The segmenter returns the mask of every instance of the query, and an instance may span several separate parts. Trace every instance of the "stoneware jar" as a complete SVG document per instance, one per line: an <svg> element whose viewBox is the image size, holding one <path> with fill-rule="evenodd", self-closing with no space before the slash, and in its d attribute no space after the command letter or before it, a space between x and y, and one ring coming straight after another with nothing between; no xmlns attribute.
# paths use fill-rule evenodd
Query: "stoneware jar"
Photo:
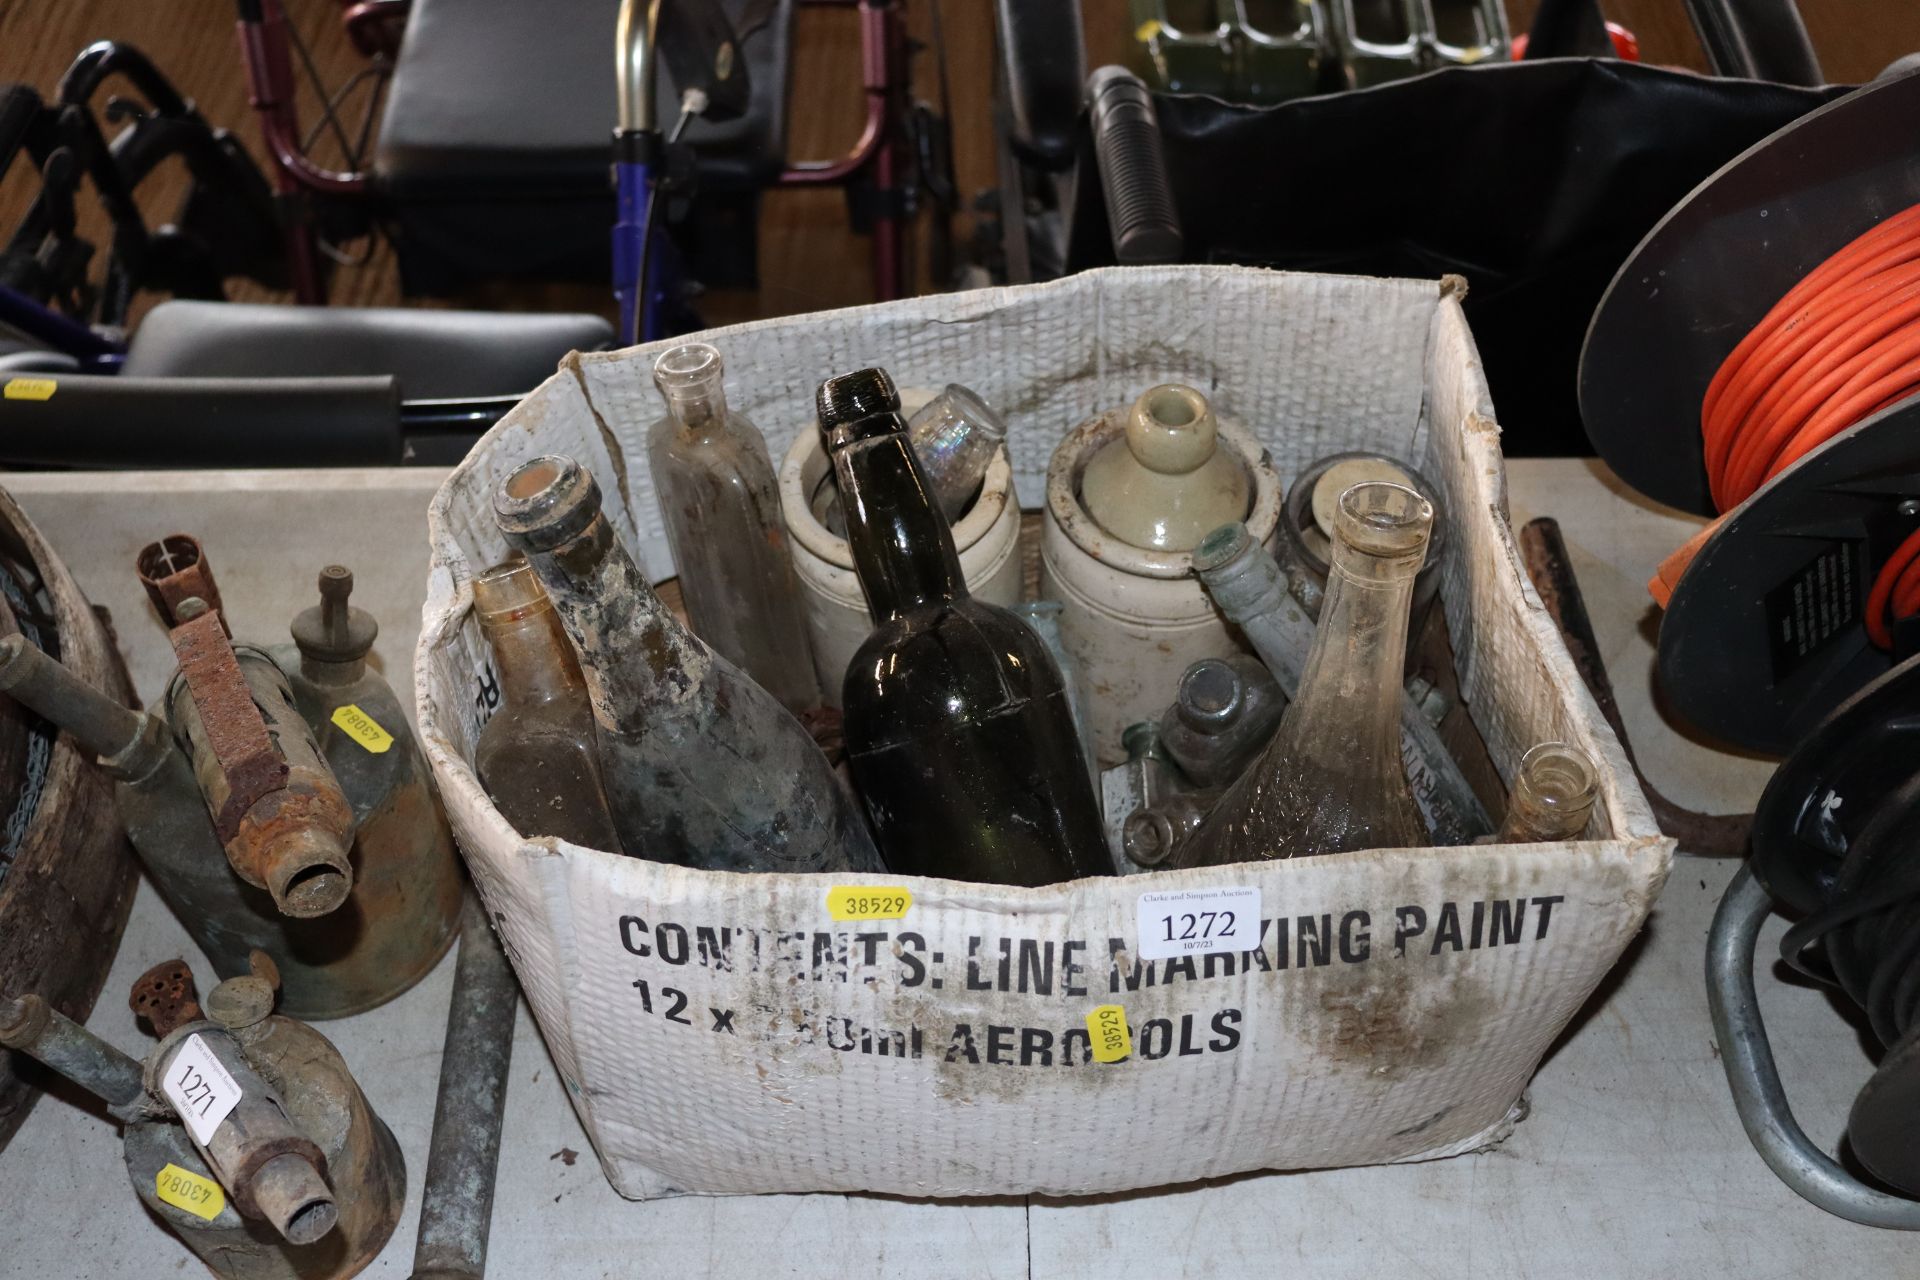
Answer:
<svg viewBox="0 0 1920 1280"><path fill-rule="evenodd" d="M1162 384L1143 393L1127 411L1124 433L1092 454L1081 478L1079 493L1086 510L1104 531L1137 547L1160 551L1192 551L1212 529L1245 518L1251 482L1247 469L1233 452L1218 447L1216 418L1206 398L1193 388L1179 384Z"/></svg>
<svg viewBox="0 0 1920 1280"><path fill-rule="evenodd" d="M829 706L839 707L846 665L873 628L846 539L831 532L816 515L813 498L830 468L816 429L801 430L789 449L779 474L780 496L824 700ZM1021 595L1020 512L1008 453L1003 448L988 468L978 497L951 529L965 580L974 595L990 603L1010 608ZM901 389L902 413L908 416L933 397L931 390Z"/></svg>
<svg viewBox="0 0 1920 1280"><path fill-rule="evenodd" d="M1088 465L1105 447L1122 442L1134 405L1126 405L1090 419L1072 430L1054 452L1049 468L1042 540L1041 594L1065 605L1060 622L1065 646L1078 665L1089 696L1089 726L1101 766L1113 766L1126 758L1120 737L1128 725L1157 718L1173 698L1181 675L1194 661L1249 651L1192 573L1190 552L1145 549L1112 535L1090 516L1081 496ZM1244 518L1252 537L1264 547L1273 544L1283 492L1269 454L1249 431L1226 417L1217 417L1219 451L1245 468L1252 490Z"/></svg>

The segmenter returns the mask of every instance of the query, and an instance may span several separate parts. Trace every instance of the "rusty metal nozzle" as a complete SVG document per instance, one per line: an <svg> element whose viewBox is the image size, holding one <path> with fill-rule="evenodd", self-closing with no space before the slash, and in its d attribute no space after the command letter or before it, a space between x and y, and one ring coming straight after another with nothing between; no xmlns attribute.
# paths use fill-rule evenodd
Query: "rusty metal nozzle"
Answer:
<svg viewBox="0 0 1920 1280"><path fill-rule="evenodd" d="M281 913L294 918L309 918L326 915L343 905L352 889L353 879L348 847L328 831L314 825L292 826L277 834L265 847L260 863L269 892Z"/></svg>

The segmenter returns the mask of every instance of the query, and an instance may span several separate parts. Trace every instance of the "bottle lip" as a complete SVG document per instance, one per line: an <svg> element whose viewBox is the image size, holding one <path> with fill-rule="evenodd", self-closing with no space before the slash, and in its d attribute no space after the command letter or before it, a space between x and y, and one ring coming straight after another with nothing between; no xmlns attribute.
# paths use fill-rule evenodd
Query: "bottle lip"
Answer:
<svg viewBox="0 0 1920 1280"><path fill-rule="evenodd" d="M475 614L483 625L503 625L551 611L552 605L530 563L525 557L516 553L512 558L491 566L475 577L472 584Z"/></svg>
<svg viewBox="0 0 1920 1280"><path fill-rule="evenodd" d="M724 372L724 361L717 348L707 343L688 343L673 347L662 353L654 362L653 375L657 387L670 398L676 395L707 389L722 379Z"/></svg>
<svg viewBox="0 0 1920 1280"><path fill-rule="evenodd" d="M1180 383L1165 383L1149 388L1136 399L1127 416L1125 435L1126 446L1140 464L1150 470L1169 475L1184 475L1196 471L1216 455L1218 425L1209 401L1198 390Z"/></svg>
<svg viewBox="0 0 1920 1280"><path fill-rule="evenodd" d="M1223 658L1204 658L1195 662L1183 673L1178 686L1176 702L1183 720L1197 728L1215 730L1230 724L1237 719L1245 704L1245 685L1238 671Z"/></svg>
<svg viewBox="0 0 1920 1280"><path fill-rule="evenodd" d="M818 386L816 393L816 410L823 436L849 424L880 414L898 414L901 402L893 380L882 367L869 367L825 379Z"/></svg>
<svg viewBox="0 0 1920 1280"><path fill-rule="evenodd" d="M1415 490L1405 485L1382 481L1368 481L1350 486L1341 494L1336 505L1335 558L1344 550L1377 559L1423 559L1433 520L1433 506Z"/></svg>
<svg viewBox="0 0 1920 1280"><path fill-rule="evenodd" d="M1198 573L1207 573L1225 566L1249 554L1253 547L1253 539L1244 521L1236 521L1219 527L1206 534L1191 553L1193 568Z"/></svg>
<svg viewBox="0 0 1920 1280"><path fill-rule="evenodd" d="M1561 741L1549 741L1535 744L1521 758L1518 773L1528 780L1530 794L1533 800L1549 810L1572 812L1591 807L1596 798L1598 786L1597 772L1591 758L1579 748Z"/></svg>
<svg viewBox="0 0 1920 1280"><path fill-rule="evenodd" d="M525 551L542 551L551 549L581 534L601 512L601 495L595 479L575 459L562 455L543 455L521 464L501 482L495 493L495 519L512 544Z"/></svg>

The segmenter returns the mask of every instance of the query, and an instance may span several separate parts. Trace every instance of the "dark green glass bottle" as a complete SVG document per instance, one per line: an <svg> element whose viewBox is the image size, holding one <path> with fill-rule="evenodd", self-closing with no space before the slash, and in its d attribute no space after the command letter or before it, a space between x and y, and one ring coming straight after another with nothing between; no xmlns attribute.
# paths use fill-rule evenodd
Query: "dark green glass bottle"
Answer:
<svg viewBox="0 0 1920 1280"><path fill-rule="evenodd" d="M826 380L817 392L819 422L847 516L847 536L875 628L851 661L843 685L844 723L850 766L889 866L898 871L984 882L1037 885L1112 872L1100 812L1076 734L1065 684L1042 639L1015 615L969 596L949 528L907 438L897 393L884 370L868 369Z"/></svg>

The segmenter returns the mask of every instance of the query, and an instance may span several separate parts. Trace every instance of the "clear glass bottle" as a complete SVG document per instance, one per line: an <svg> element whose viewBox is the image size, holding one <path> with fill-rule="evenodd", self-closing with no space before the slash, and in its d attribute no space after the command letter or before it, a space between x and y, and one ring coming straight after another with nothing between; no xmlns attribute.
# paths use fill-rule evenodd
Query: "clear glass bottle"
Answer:
<svg viewBox="0 0 1920 1280"><path fill-rule="evenodd" d="M908 419L908 437L941 511L950 524L958 522L972 504L982 485L988 468L1006 440L1007 426L1004 419L973 391L959 384L949 384ZM821 501L815 504L816 515L831 532L843 538L846 534L845 516L830 471L822 479Z"/></svg>
<svg viewBox="0 0 1920 1280"><path fill-rule="evenodd" d="M805 872L880 869L869 831L806 728L775 697L682 624L661 601L603 514L600 489L574 459L546 455L523 464L505 479L495 496L495 515L509 543L526 554L572 641L590 692L602 777L622 849L655 860L720 870Z"/></svg>
<svg viewBox="0 0 1920 1280"><path fill-rule="evenodd" d="M583 675L550 601L527 560L517 558L486 570L473 583L475 614L491 649L502 704L481 731L474 757L475 772L502 814L524 836L554 836L591 849L621 852L600 776L593 715Z"/></svg>
<svg viewBox="0 0 1920 1280"><path fill-rule="evenodd" d="M1596 797L1596 771L1592 760L1583 750L1563 742L1543 742L1532 747L1523 756L1512 785L1502 826L1494 839L1496 843L1537 843L1573 840L1585 832Z"/></svg>
<svg viewBox="0 0 1920 1280"><path fill-rule="evenodd" d="M908 442L896 391L883 370L867 369L824 381L817 396L818 419L848 517L850 548L875 627L849 664L842 697L849 765L890 865L898 871L996 883L1038 885L1112 872L1099 806L1074 727L1063 678L1040 636L1011 613L969 594L947 522L931 498L925 476Z"/></svg>
<svg viewBox="0 0 1920 1280"><path fill-rule="evenodd" d="M810 654L809 637L780 510L777 484L763 436L745 416L728 409L720 354L713 346L695 343L671 348L655 361L654 380L669 410L649 431L649 462L688 617L696 634L796 713L819 703L819 689Z"/></svg>
<svg viewBox="0 0 1920 1280"><path fill-rule="evenodd" d="M1284 693L1290 696L1300 687L1304 664L1315 643L1316 625L1301 600L1289 592L1287 581L1274 557L1253 542L1244 524L1237 522L1212 531L1193 552L1193 566L1217 607L1241 629ZM1402 763L1436 844L1461 846L1493 832L1495 825L1459 766L1445 746L1434 723L1409 694L1400 697Z"/></svg>
<svg viewBox="0 0 1920 1280"><path fill-rule="evenodd" d="M1424 846L1429 838L1402 765L1400 724L1402 664L1414 581L1424 557L1433 514L1430 504L1413 490L1389 483L1365 483L1348 488L1339 498L1328 589L1296 696L1263 756L1240 777L1173 859L1180 866L1214 865L1374 848Z"/></svg>

